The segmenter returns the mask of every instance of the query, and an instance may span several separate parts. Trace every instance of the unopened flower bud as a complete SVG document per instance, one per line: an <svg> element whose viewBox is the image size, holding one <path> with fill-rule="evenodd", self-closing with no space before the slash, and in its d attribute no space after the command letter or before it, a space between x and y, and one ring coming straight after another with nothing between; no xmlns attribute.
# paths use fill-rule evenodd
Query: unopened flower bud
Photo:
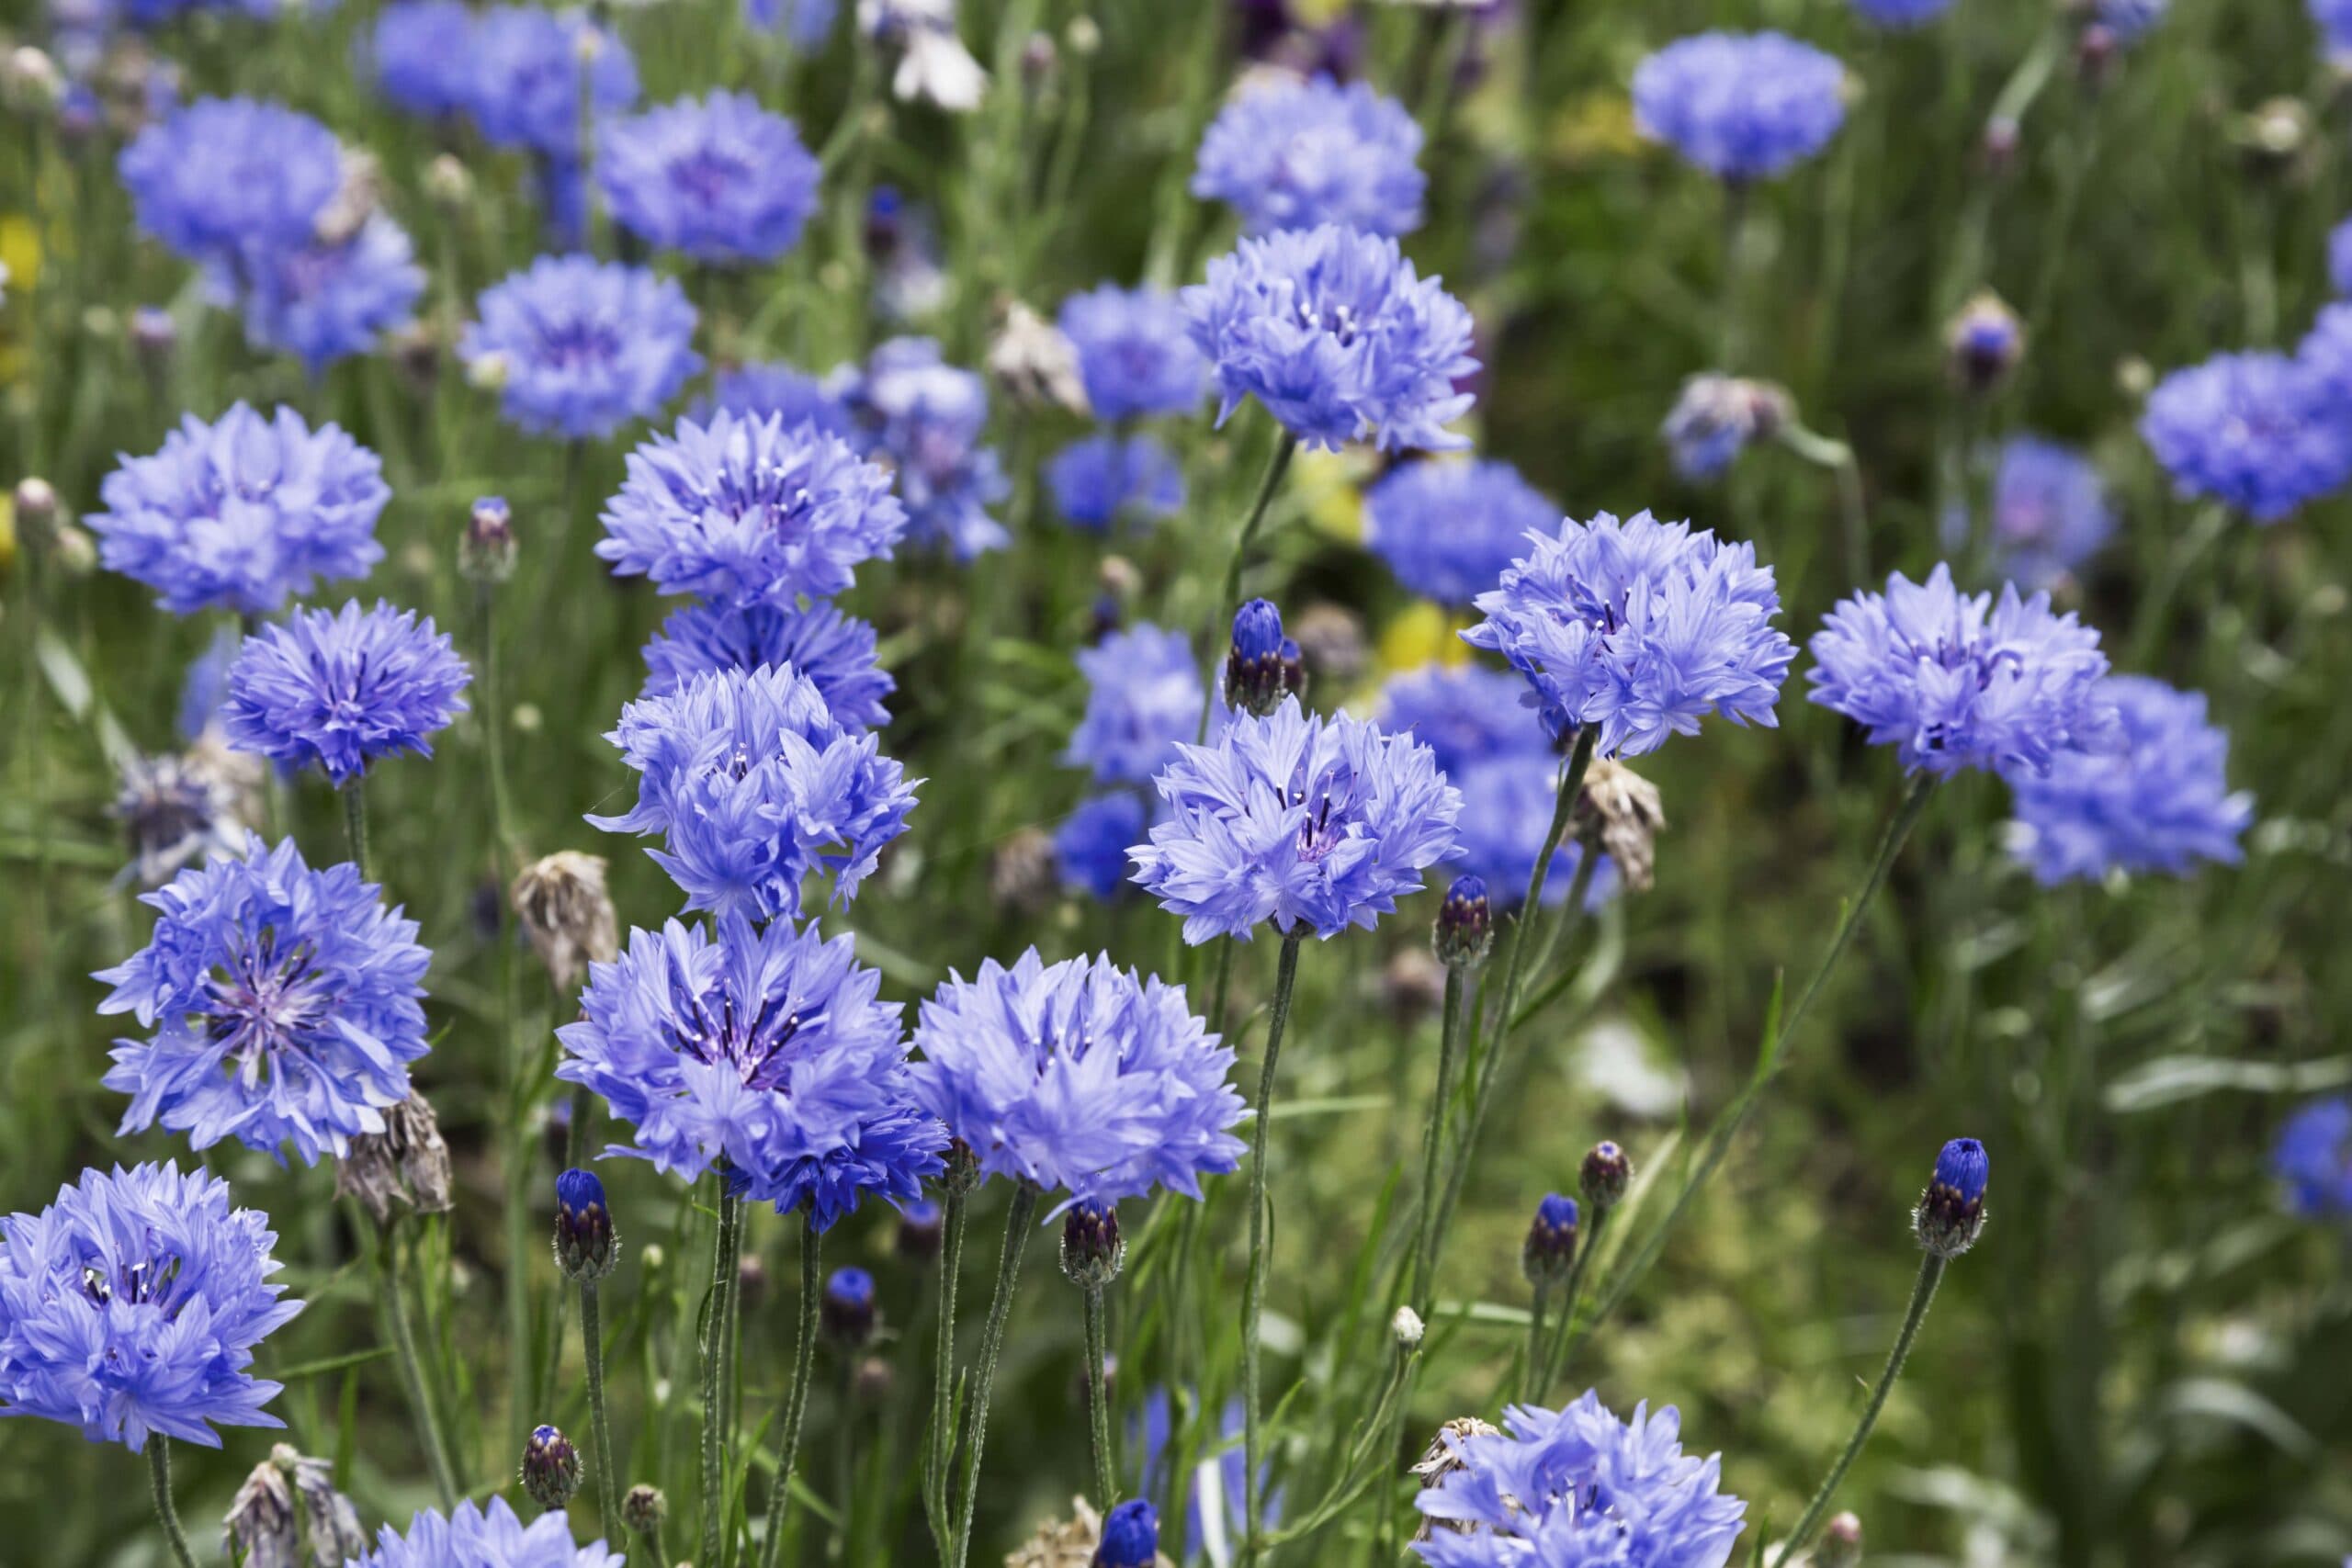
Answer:
<svg viewBox="0 0 2352 1568"><path fill-rule="evenodd" d="M1930 1253L1948 1259L1966 1252L1981 1234L1984 1217L1983 1199L1989 1181L1989 1158L1982 1144L1972 1137L1949 1141L1939 1154L1929 1183L1914 1214L1919 1243Z"/></svg>
<svg viewBox="0 0 2352 1568"><path fill-rule="evenodd" d="M1322 601L1306 606L1291 629L1306 680L1320 679L1344 684L1360 676L1370 656L1361 615L1342 605Z"/></svg>
<svg viewBox="0 0 2352 1568"><path fill-rule="evenodd" d="M1861 1522L1852 1511L1841 1511L1827 1521L1812 1553L1813 1568L1857 1568L1862 1559L1863 1541Z"/></svg>
<svg viewBox="0 0 2352 1568"><path fill-rule="evenodd" d="M2085 85L2095 89L2105 85L2111 76L2121 50L2121 39L2113 28L2103 23L2093 21L2083 27L2077 37L2075 53L2075 65L2077 77Z"/></svg>
<svg viewBox="0 0 2352 1568"><path fill-rule="evenodd" d="M659 1532L667 1514L666 1495L656 1486L639 1483L628 1489L621 1502L622 1517L626 1526L649 1540Z"/></svg>
<svg viewBox="0 0 2352 1568"><path fill-rule="evenodd" d="M1578 1210L1575 1200L1552 1192L1541 1201L1522 1247L1522 1270L1530 1283L1542 1290L1564 1284L1573 1264L1578 1235Z"/></svg>
<svg viewBox="0 0 2352 1568"><path fill-rule="evenodd" d="M1114 1280L1124 1263L1124 1249L1115 1204L1081 1201L1072 1204L1066 1214L1060 1247L1061 1266L1068 1279L1083 1288L1099 1288Z"/></svg>
<svg viewBox="0 0 2352 1568"><path fill-rule="evenodd" d="M755 1312L765 1303L771 1280L766 1265L757 1257L747 1253L739 1258L737 1291L741 1311Z"/></svg>
<svg viewBox="0 0 2352 1568"><path fill-rule="evenodd" d="M1408 1352L1418 1349L1425 1335L1425 1325L1419 1314L1409 1305L1400 1305L1393 1315L1391 1323L1392 1337L1399 1348Z"/></svg>
<svg viewBox="0 0 2352 1568"><path fill-rule="evenodd" d="M2018 123L2014 118L2000 116L1987 120L1979 147L1985 173L1995 177L2005 177L2014 172L2017 166L2021 141L2021 130Z"/></svg>
<svg viewBox="0 0 2352 1568"><path fill-rule="evenodd" d="M552 1512L563 1509L579 1488L582 1470L580 1456L571 1442L555 1426L542 1424L534 1429L526 1442L519 1472L525 1492L544 1509Z"/></svg>
<svg viewBox="0 0 2352 1568"><path fill-rule="evenodd" d="M518 551L509 504L500 496L482 496L473 502L458 549L458 570L461 577L482 585L506 582L514 570Z"/></svg>
<svg viewBox="0 0 2352 1568"><path fill-rule="evenodd" d="M28 477L17 481L13 493L14 513L20 539L47 535L56 523L61 509L57 493L48 480L38 477Z"/></svg>
<svg viewBox="0 0 2352 1568"><path fill-rule="evenodd" d="M427 167L424 178L424 186L428 197L441 208L453 209L464 206L471 197L474 186L472 175L465 164L454 154L444 153L434 158Z"/></svg>
<svg viewBox="0 0 2352 1568"><path fill-rule="evenodd" d="M1138 1497L1114 1506L1103 1519L1101 1540L1090 1568L1153 1568L1159 1551L1157 1513L1149 1503Z"/></svg>
<svg viewBox="0 0 2352 1568"><path fill-rule="evenodd" d="M1492 911L1487 885L1480 876L1466 874L1457 877L1448 889L1435 923L1431 944L1440 961L1448 966L1475 967L1485 963L1491 950L1493 935Z"/></svg>
<svg viewBox="0 0 2352 1568"><path fill-rule="evenodd" d="M853 1396L861 1403L869 1405L880 1404L888 1400L895 1382L895 1371L888 1359L876 1356L866 1356L858 1362L854 1373L852 1386Z"/></svg>
<svg viewBox="0 0 2352 1568"><path fill-rule="evenodd" d="M504 351L490 351L478 355L467 364L467 379L469 384L479 389L492 392L502 391L507 384L511 372L510 361Z"/></svg>
<svg viewBox="0 0 2352 1568"><path fill-rule="evenodd" d="M1225 675L1225 698L1231 706L1261 716L1273 713L1286 697L1303 693L1306 682L1304 661L1296 643L1285 638L1279 609L1262 597L1245 604L1236 614Z"/></svg>
<svg viewBox="0 0 2352 1568"><path fill-rule="evenodd" d="M1585 1156L1580 1168L1580 1190L1587 1205L1594 1211L1596 1219L1624 1198L1634 1173L1630 1159L1621 1146L1612 1141L1603 1139Z"/></svg>
<svg viewBox="0 0 2352 1568"><path fill-rule="evenodd" d="M865 1345L873 1336L876 1322L876 1290L872 1275L863 1269L844 1268L834 1270L825 1282L820 1303L820 1320L826 1337L838 1346L853 1348Z"/></svg>
<svg viewBox="0 0 2352 1568"><path fill-rule="evenodd" d="M133 310L130 325L130 341L141 364L151 370L159 370L168 364L176 351L178 338L176 323L168 311L155 306L141 306Z"/></svg>
<svg viewBox="0 0 2352 1568"><path fill-rule="evenodd" d="M898 1256L910 1261L927 1262L938 1257L944 1244L944 1216L939 1205L928 1200L919 1199L908 1203L901 1212L896 1239Z"/></svg>
<svg viewBox="0 0 2352 1568"><path fill-rule="evenodd" d="M1968 300L1951 324L1946 336L1951 373L1964 389L1980 395L1990 392L2004 381L2020 359L2025 348L2023 325L2011 309L1990 290L1983 290Z"/></svg>
<svg viewBox="0 0 2352 1568"><path fill-rule="evenodd" d="M987 355L985 368L1013 402L1026 408L1059 407L1083 417L1091 412L1075 345L1055 323L1017 299L1007 306L1004 321Z"/></svg>
<svg viewBox="0 0 2352 1568"><path fill-rule="evenodd" d="M2295 171L2312 141L2313 126L2310 111L2299 98L2276 97L2263 103L2233 126L2233 138L2242 152L2249 173L2267 178L2279 177Z"/></svg>
<svg viewBox="0 0 2352 1568"><path fill-rule="evenodd" d="M1383 968L1380 984L1382 996L1391 1014L1401 1024L1410 1028L1442 1005L1446 971L1430 950L1415 945L1399 948Z"/></svg>
<svg viewBox="0 0 2352 1568"><path fill-rule="evenodd" d="M601 1279L610 1273L617 1261L618 1241L601 1179L588 1170L574 1168L562 1172L556 1179L557 1204L554 1235L554 1254L565 1277L576 1282Z"/></svg>
<svg viewBox="0 0 2352 1568"><path fill-rule="evenodd" d="M1065 39L1071 52L1081 57L1089 57L1099 51L1102 41L1100 25L1090 16L1080 15L1070 21L1065 31Z"/></svg>
<svg viewBox="0 0 2352 1568"><path fill-rule="evenodd" d="M64 92L64 80L51 56L40 49L28 45L15 49L6 59L5 87L8 107L29 115L47 114L60 103Z"/></svg>
<svg viewBox="0 0 2352 1568"><path fill-rule="evenodd" d="M560 988L568 989L581 979L591 963L612 962L617 955L616 915L605 882L606 862L601 857L566 850L546 857L523 869L511 888L510 900L533 946Z"/></svg>
<svg viewBox="0 0 2352 1568"><path fill-rule="evenodd" d="M72 524L58 524L53 530L51 542L51 552L58 568L69 576L85 578L96 570L99 558L94 537L85 530Z"/></svg>
<svg viewBox="0 0 2352 1568"><path fill-rule="evenodd" d="M1033 91L1039 87L1051 76L1058 63L1058 50L1050 33L1038 31L1031 34L1024 42L1020 62L1021 73L1025 85Z"/></svg>
<svg viewBox="0 0 2352 1568"><path fill-rule="evenodd" d="M1051 834L1035 826L1018 829L1001 841L989 857L989 897L999 908L1035 915L1051 906L1059 890L1057 863Z"/></svg>

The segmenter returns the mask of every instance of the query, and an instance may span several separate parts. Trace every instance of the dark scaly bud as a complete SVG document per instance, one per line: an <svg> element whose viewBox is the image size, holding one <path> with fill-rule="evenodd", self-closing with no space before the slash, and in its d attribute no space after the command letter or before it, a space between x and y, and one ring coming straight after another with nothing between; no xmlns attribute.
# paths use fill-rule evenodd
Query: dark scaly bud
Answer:
<svg viewBox="0 0 2352 1568"><path fill-rule="evenodd" d="M1578 1237L1579 1213L1576 1201L1557 1193L1549 1193L1540 1201L1522 1247L1522 1270L1529 1282L1540 1290L1555 1288L1564 1283L1572 1269Z"/></svg>
<svg viewBox="0 0 2352 1568"><path fill-rule="evenodd" d="M1431 943L1439 960L1447 966L1475 967L1485 963L1492 948L1493 920L1487 888L1483 878L1467 874L1457 877L1448 890L1435 923Z"/></svg>
<svg viewBox="0 0 2352 1568"><path fill-rule="evenodd" d="M1099 1288L1115 1280L1124 1262L1124 1249L1115 1204L1082 1201L1073 1204L1067 1213L1060 1247L1061 1266L1068 1279L1084 1288Z"/></svg>
<svg viewBox="0 0 2352 1568"><path fill-rule="evenodd" d="M1949 1259L1967 1251L1982 1232L1984 1216L1983 1199L1989 1181L1989 1158L1981 1142L1971 1137L1949 1141L1939 1154L1930 1180L1916 1212L1915 1222L1920 1244L1933 1255Z"/></svg>
<svg viewBox="0 0 2352 1568"><path fill-rule="evenodd" d="M526 1494L544 1509L552 1512L562 1510L579 1489L582 1469L580 1455L571 1441L555 1426L543 1424L534 1429L526 1442L520 1469L522 1484Z"/></svg>
<svg viewBox="0 0 2352 1568"><path fill-rule="evenodd" d="M1633 1178L1633 1167L1623 1149L1613 1141L1604 1140L1597 1144L1586 1156L1580 1167L1580 1189L1586 1203L1594 1213L1596 1218L1623 1200Z"/></svg>
<svg viewBox="0 0 2352 1568"><path fill-rule="evenodd" d="M611 1272L617 1260L618 1240L601 1180L590 1171L575 1168L564 1171L556 1180L557 1205L554 1248L559 1265L567 1279L576 1281L601 1279Z"/></svg>

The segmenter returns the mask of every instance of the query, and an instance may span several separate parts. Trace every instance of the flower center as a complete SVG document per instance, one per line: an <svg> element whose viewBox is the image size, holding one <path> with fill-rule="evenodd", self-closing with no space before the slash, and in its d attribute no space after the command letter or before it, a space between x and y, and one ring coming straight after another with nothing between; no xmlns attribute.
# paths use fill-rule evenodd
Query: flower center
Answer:
<svg viewBox="0 0 2352 1568"><path fill-rule="evenodd" d="M300 1047L322 1021L329 1001L322 977L314 967L315 950L305 942L280 957L274 928L265 928L254 944L236 951L224 966L206 977L204 1016L208 1038L224 1048L223 1070L254 1079L269 1052Z"/></svg>

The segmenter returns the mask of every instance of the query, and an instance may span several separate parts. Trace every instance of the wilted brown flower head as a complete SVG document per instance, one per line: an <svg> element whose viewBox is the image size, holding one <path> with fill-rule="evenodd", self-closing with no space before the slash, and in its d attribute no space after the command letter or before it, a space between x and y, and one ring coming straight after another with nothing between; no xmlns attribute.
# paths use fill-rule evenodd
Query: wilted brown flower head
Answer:
<svg viewBox="0 0 2352 1568"><path fill-rule="evenodd" d="M1654 839L1666 827L1660 793L1657 786L1614 759L1594 757L1589 765L1575 812L1578 830L1594 834L1613 863L1629 891L1646 891L1653 886L1655 863Z"/></svg>
<svg viewBox="0 0 2352 1568"><path fill-rule="evenodd" d="M1048 906L1057 889L1056 859L1051 837L1040 828L1027 827L1016 831L999 844L990 859L990 894L998 907L1034 914Z"/></svg>
<svg viewBox="0 0 2352 1568"><path fill-rule="evenodd" d="M1440 1485L1447 1475L1466 1468L1457 1447L1460 1440L1475 1436L1496 1435L1499 1429L1474 1416L1451 1419L1442 1425L1419 1461L1410 1467L1410 1472L1419 1478L1424 1491ZM1425 1515L1415 1536L1416 1540L1427 1540L1437 1522ZM1447 1521L1442 1527L1466 1532L1472 1526Z"/></svg>
<svg viewBox="0 0 2352 1568"><path fill-rule="evenodd" d="M452 1207L452 1182L449 1152L438 1131L436 1115L422 1095L413 1091L407 1100L385 1111L383 1132L352 1138L348 1152L337 1165L336 1195L356 1197L380 1224L390 1222L394 1201L403 1202L420 1213L445 1213Z"/></svg>
<svg viewBox="0 0 2352 1568"><path fill-rule="evenodd" d="M986 367L989 374L1014 402L1024 407L1059 406L1083 417L1091 412L1075 347L1058 327L1017 299L1008 305L1001 329L987 353Z"/></svg>
<svg viewBox="0 0 2352 1568"><path fill-rule="evenodd" d="M599 856L564 850L527 865L512 885L511 902L533 945L560 988L568 989L583 978L588 963L614 961L618 944L616 911L606 886L606 861Z"/></svg>
<svg viewBox="0 0 2352 1568"><path fill-rule="evenodd" d="M277 1444L268 1460L256 1466L236 1495L223 1520L225 1545L243 1553L246 1568L335 1568L366 1551L368 1542L352 1502L334 1487L331 1466L324 1461L302 1455L290 1445Z"/></svg>

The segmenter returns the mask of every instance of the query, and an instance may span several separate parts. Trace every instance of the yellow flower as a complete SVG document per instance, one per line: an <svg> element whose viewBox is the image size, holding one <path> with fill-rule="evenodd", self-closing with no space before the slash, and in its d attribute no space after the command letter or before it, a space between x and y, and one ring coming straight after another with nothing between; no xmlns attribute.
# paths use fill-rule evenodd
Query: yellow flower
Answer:
<svg viewBox="0 0 2352 1568"><path fill-rule="evenodd" d="M1457 667L1468 663L1471 651L1456 634L1472 622L1451 615L1434 603L1420 600L1391 619L1381 630L1377 643L1377 661L1384 671L1391 673L1412 671L1433 663L1444 667Z"/></svg>

